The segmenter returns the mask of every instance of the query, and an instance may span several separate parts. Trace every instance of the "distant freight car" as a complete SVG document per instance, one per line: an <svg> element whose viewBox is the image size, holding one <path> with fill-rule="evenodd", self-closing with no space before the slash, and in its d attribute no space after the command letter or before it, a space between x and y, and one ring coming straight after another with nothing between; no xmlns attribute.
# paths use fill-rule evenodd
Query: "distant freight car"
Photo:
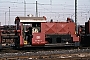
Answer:
<svg viewBox="0 0 90 60"><path fill-rule="evenodd" d="M80 46L85 47L90 47L90 19L87 21L89 22L85 22L85 34L81 34L80 37Z"/></svg>

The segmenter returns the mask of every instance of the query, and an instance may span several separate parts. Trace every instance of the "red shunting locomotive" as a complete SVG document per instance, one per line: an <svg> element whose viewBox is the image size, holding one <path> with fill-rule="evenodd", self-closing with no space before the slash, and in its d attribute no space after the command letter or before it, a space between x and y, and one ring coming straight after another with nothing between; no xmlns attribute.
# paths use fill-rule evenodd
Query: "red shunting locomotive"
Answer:
<svg viewBox="0 0 90 60"><path fill-rule="evenodd" d="M15 39L15 46L17 47L32 46L41 46L45 47L48 46L46 47L53 46L59 46L57 47L64 46L79 46L79 37L76 35L75 30L75 24L73 20L69 18L68 17L66 22L53 22L53 20L52 20L49 22L46 21L46 17L42 16L44 17L17 17L15 18L16 30L15 34L18 38Z"/></svg>
<svg viewBox="0 0 90 60"><path fill-rule="evenodd" d="M12 26L12 30L11 27L7 26L9 27L8 29L10 30L5 29L7 30L4 29L3 31L1 30L0 31L2 33L1 35L1 41L4 39L13 39L13 44L12 42L10 46L12 46L16 48L29 47L38 47L36 46L45 47L57 47L72 46L79 46L80 44L79 38L76 33L75 28L75 24L73 20L69 18L67 18L66 22L55 22L52 20L49 22L47 22L47 20L45 16L41 17L16 17L15 20L15 26ZM4 32L7 31L8 31L7 35L6 32L5 34L2 32ZM3 33L4 35L5 36L2 36ZM12 31L12 35L11 33Z"/></svg>

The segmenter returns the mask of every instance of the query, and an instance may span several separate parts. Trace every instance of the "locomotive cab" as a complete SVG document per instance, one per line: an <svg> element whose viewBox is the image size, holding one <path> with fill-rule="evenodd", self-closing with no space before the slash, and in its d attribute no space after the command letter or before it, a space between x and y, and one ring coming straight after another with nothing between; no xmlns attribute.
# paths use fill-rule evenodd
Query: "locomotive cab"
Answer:
<svg viewBox="0 0 90 60"><path fill-rule="evenodd" d="M41 23L39 22L29 22L27 23L23 23L22 27L23 25L23 32L24 40L24 44L28 44L32 45L32 44L33 40L32 42L33 34L37 34L41 32L40 29L41 31Z"/></svg>
<svg viewBox="0 0 90 60"><path fill-rule="evenodd" d="M20 36L20 39L18 40L19 42L18 44L20 44L20 47L29 45L29 46L42 46L42 45L45 45L45 34L43 34L43 32L41 32L41 23L46 22L46 18L45 17L19 17L19 19L18 20L14 20L19 22L16 22L17 30L18 30L18 27L20 25L20 28L22 28L20 29L20 34L18 36ZM16 44L17 44L17 43ZM16 45L17 46L17 45Z"/></svg>

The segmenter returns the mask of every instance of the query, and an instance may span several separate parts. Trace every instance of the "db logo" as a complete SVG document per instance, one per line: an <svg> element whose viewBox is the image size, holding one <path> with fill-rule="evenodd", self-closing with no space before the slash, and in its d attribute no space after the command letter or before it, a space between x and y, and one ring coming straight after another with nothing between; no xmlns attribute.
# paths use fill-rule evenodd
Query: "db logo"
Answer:
<svg viewBox="0 0 90 60"><path fill-rule="evenodd" d="M36 39L40 39L40 36L36 36Z"/></svg>

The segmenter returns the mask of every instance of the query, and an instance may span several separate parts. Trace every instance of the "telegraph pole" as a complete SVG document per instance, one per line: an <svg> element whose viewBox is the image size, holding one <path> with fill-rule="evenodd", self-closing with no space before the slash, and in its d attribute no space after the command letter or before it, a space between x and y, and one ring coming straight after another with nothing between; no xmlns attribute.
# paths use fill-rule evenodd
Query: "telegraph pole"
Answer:
<svg viewBox="0 0 90 60"><path fill-rule="evenodd" d="M51 13L52 11L52 0L50 0L51 9ZM50 16L52 16L52 13L51 14ZM53 19L51 17L49 18Z"/></svg>
<svg viewBox="0 0 90 60"><path fill-rule="evenodd" d="M26 18L26 1L24 0L24 15Z"/></svg>
<svg viewBox="0 0 90 60"><path fill-rule="evenodd" d="M36 17L38 17L38 11L37 4L37 0L36 2Z"/></svg>
<svg viewBox="0 0 90 60"><path fill-rule="evenodd" d="M77 22L77 0L75 0L75 21L76 29L76 33L78 33L78 29Z"/></svg>
<svg viewBox="0 0 90 60"><path fill-rule="evenodd" d="M50 0L50 5L52 5L52 0Z"/></svg>
<svg viewBox="0 0 90 60"><path fill-rule="evenodd" d="M6 24L6 11L5 13L5 26Z"/></svg>
<svg viewBox="0 0 90 60"><path fill-rule="evenodd" d="M8 24L10 24L10 6L9 9L9 19Z"/></svg>

